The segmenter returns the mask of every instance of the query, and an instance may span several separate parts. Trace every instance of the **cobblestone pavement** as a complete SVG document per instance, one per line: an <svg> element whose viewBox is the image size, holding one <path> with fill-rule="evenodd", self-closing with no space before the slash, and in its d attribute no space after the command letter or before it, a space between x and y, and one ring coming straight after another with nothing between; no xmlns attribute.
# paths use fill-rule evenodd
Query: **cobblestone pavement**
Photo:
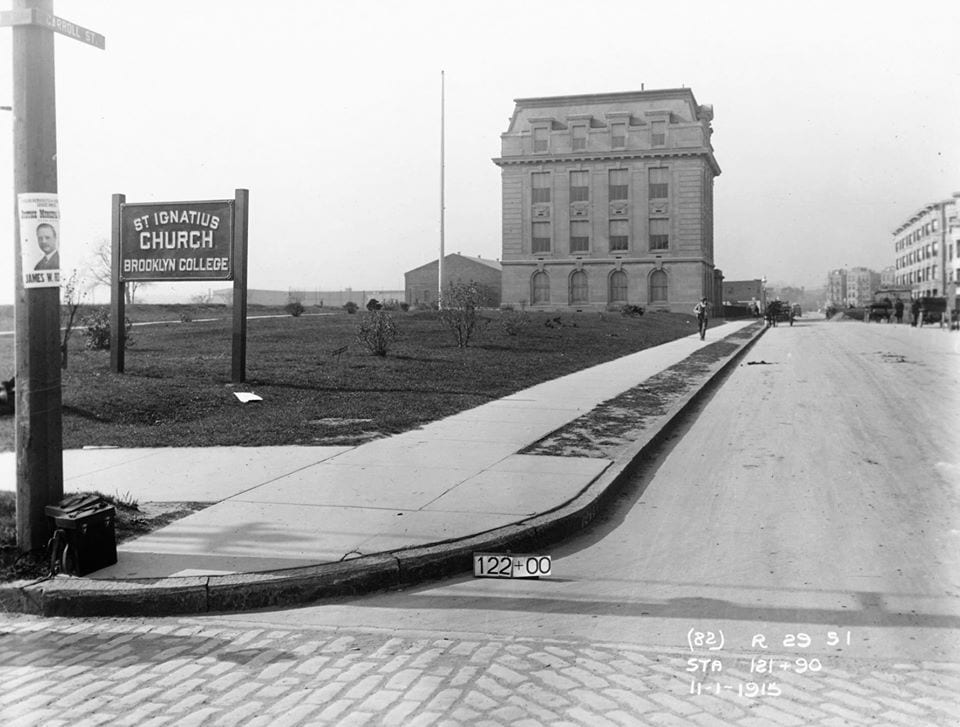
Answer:
<svg viewBox="0 0 960 727"><path fill-rule="evenodd" d="M750 656L722 656L722 671L716 673L712 655L626 645L514 637L506 638L315 628L273 630L210 618L65 620L3 615L0 620L0 723L7 727L26 725L231 725L513 725L520 727L539 725L736 725L746 727L777 725L960 725L960 664L921 662L867 661L825 656L774 668L775 678L751 668Z"/></svg>

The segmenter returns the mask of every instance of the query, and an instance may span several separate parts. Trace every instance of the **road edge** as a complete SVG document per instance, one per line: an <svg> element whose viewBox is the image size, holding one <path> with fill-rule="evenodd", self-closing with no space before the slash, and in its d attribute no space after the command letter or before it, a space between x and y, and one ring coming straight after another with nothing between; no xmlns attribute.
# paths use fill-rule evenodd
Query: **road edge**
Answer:
<svg viewBox="0 0 960 727"><path fill-rule="evenodd" d="M712 364L693 389L682 395L606 468L569 501L550 510L495 530L441 542L309 567L230 575L118 580L101 580L63 575L37 581L0 584L0 612L73 617L104 616L159 616L241 611L298 606L326 599L406 587L471 571L473 552L529 552L546 547L587 529L636 470L642 460L664 440L681 417L709 393L768 329L762 323L728 356Z"/></svg>

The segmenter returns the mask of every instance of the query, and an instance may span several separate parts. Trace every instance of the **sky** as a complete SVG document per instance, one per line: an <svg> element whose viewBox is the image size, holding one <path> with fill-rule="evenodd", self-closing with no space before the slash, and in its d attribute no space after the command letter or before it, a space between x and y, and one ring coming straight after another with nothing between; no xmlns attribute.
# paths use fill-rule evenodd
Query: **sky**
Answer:
<svg viewBox="0 0 960 727"><path fill-rule="evenodd" d="M494 164L516 98L689 87L700 104L714 105L713 144L722 172L715 185L715 262L728 280L764 277L775 283L819 288L832 268L862 265L878 270L893 263L892 231L920 208L960 191L960 3L934 0L906 2L650 2L610 0L541 3L367 0L363 2L215 0L59 0L55 14L106 36L105 51L59 35L56 40L57 128L62 270L84 269L110 232L111 194L124 193L129 203L233 198L235 188L250 189L249 288L282 290L403 289L403 273L436 258L440 242L441 70L445 89L445 250L494 259L501 256L500 172ZM0 229L6 230L8 273L0 277L0 305L14 302L12 143L0 148ZM164 283L142 289L145 301L183 300L226 283ZM11 104L11 29L0 27L0 105ZM11 112L0 110L0 135L12 136ZM106 303L110 293L101 287L91 299Z"/></svg>

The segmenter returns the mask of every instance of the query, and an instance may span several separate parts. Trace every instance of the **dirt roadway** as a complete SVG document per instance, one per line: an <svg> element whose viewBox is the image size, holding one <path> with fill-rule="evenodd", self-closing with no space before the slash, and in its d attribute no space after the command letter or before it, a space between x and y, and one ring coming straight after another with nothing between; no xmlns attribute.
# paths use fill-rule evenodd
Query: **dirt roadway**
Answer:
<svg viewBox="0 0 960 727"><path fill-rule="evenodd" d="M584 639L685 649L690 631L723 630L729 649L748 650L756 634L781 645L790 633L805 632L814 640L810 647L780 649L786 654L830 654L866 658L960 661L960 488L956 428L960 382L960 336L942 331L855 323L803 320L768 331L660 460L658 470L639 474L638 487L610 519L587 535L554 550L554 577L534 583L464 578L422 589L296 611L295 622L331 626L375 626L388 623L404 628L502 634ZM283 614L262 614L272 624L288 620ZM840 633L844 644L828 644L830 631Z"/></svg>

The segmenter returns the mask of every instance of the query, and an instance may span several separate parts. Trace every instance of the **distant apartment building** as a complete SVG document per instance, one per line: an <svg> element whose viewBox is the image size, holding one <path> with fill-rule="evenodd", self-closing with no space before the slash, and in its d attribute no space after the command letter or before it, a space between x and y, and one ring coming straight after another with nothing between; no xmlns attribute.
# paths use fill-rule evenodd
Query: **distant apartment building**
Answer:
<svg viewBox="0 0 960 727"><path fill-rule="evenodd" d="M893 232L893 243L895 258L896 286L910 288L914 297L936 297L948 295L951 290L955 296L956 285L960 278L960 220L957 215L960 204L960 192L955 192L951 198L929 204L916 212Z"/></svg>
<svg viewBox="0 0 960 727"><path fill-rule="evenodd" d="M526 303L535 308L601 309L611 304L637 304L659 309L688 312L703 295L720 306L722 274L714 266L713 209L713 179L721 173L711 143L713 107L698 104L690 89L673 89L616 93L518 99L507 131L501 135L502 155L492 161L501 168L503 211L503 302Z"/></svg>
<svg viewBox="0 0 960 727"><path fill-rule="evenodd" d="M845 269L837 269L829 272L827 278L826 292L828 305L838 306L842 306L846 304L847 292L847 274Z"/></svg>
<svg viewBox="0 0 960 727"><path fill-rule="evenodd" d="M896 269L894 266L887 266L880 271L880 287L884 289L894 288L897 284Z"/></svg>
<svg viewBox="0 0 960 727"><path fill-rule="evenodd" d="M464 256L459 253L451 253L443 257L443 284L446 288L451 282L466 283L474 282L483 287L487 294L487 306L498 307L501 301L501 266L498 261L477 257ZM411 305L432 305L436 302L438 294L438 261L434 260L405 273L405 301Z"/></svg>
<svg viewBox="0 0 960 727"><path fill-rule="evenodd" d="M846 270L846 289L845 302L847 306L860 307L867 307L873 302L874 294L880 287L881 274L863 267L854 267Z"/></svg>

